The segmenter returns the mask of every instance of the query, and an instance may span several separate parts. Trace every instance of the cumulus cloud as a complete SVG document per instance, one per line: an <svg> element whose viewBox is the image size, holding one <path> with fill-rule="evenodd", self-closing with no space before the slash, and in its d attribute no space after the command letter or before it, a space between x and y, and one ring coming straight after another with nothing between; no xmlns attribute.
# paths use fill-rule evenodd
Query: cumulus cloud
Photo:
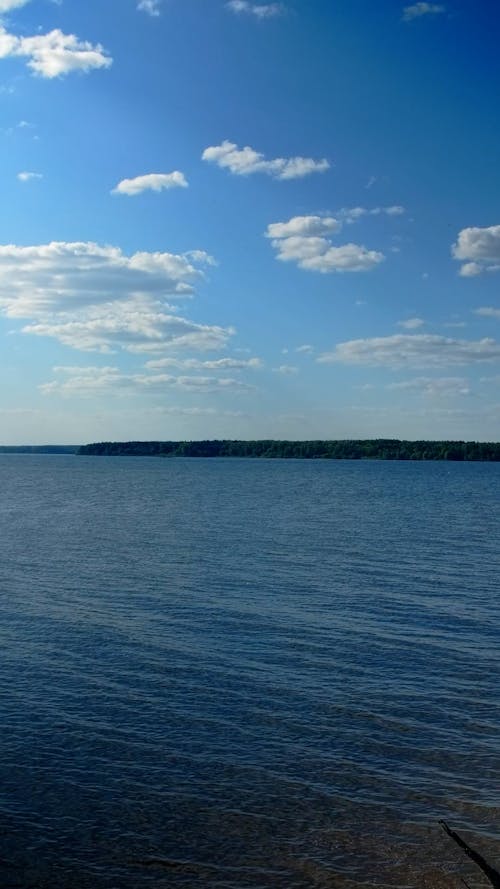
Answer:
<svg viewBox="0 0 500 889"><path fill-rule="evenodd" d="M43 178L43 175L39 173L26 171L23 171L17 174L17 179L23 183L28 182L34 180L39 180Z"/></svg>
<svg viewBox="0 0 500 889"><path fill-rule="evenodd" d="M469 227L460 231L456 243L452 245L452 253L454 258L465 263L461 266L460 275L467 277L472 277L480 274L484 271L500 271L500 224L488 227Z"/></svg>
<svg viewBox="0 0 500 889"><path fill-rule="evenodd" d="M152 369L160 369L168 367L191 370L215 370L219 371L251 369L258 369L262 367L262 362L260 358L238 359L227 357L212 360L188 359L181 359L168 357L166 358L151 360L146 363L146 367Z"/></svg>
<svg viewBox="0 0 500 889"><path fill-rule="evenodd" d="M445 12L445 5L426 2L418 2L404 8L402 17L403 21L408 22L424 16L441 14Z"/></svg>
<svg viewBox="0 0 500 889"><path fill-rule="evenodd" d="M313 173L324 172L329 169L330 165L327 159L316 160L304 157L280 158L266 160L264 155L247 146L240 150L236 144L225 140L219 145L206 148L202 155L202 159L208 162L214 163L221 168L229 170L232 174L245 176L257 173L263 173L279 180L288 180L302 178Z"/></svg>
<svg viewBox="0 0 500 889"><path fill-rule="evenodd" d="M158 17L160 14L160 8L161 0L139 0L137 5L137 9L146 13L153 17Z"/></svg>
<svg viewBox="0 0 500 889"><path fill-rule="evenodd" d="M259 4L245 0L228 0L226 7L233 12L237 14L245 14L260 20L274 18L284 14L285 8L283 4L279 2L275 2L266 4Z"/></svg>
<svg viewBox="0 0 500 889"><path fill-rule="evenodd" d="M72 348L105 352L120 348L133 352L163 351L167 348L214 350L223 348L234 331L230 328L199 324L179 316L164 301L166 296L181 297L192 292L194 283L203 277L203 266L214 261L201 250L180 254L138 252L128 257L119 248L86 242L54 242L32 247L0 246L0 310L10 318L31 319L23 331L34 335L54 337Z"/></svg>
<svg viewBox="0 0 500 889"><path fill-rule="evenodd" d="M296 352L299 353L309 354L313 352L314 352L314 348L312 345L308 344L303 344L295 349Z"/></svg>
<svg viewBox="0 0 500 889"><path fill-rule="evenodd" d="M477 341L459 340L436 335L416 334L397 334L399 335L352 340L337 344L334 351L322 354L317 360L321 363L339 363L357 365L382 366L391 368L398 367L434 367L496 362L500 361L500 343L490 338L485 338Z"/></svg>
<svg viewBox="0 0 500 889"><path fill-rule="evenodd" d="M320 236L326 236L338 232L341 228L341 224L334 217L306 216L296 216L285 222L270 224L267 228L266 237L279 239L295 236L303 237Z"/></svg>
<svg viewBox="0 0 500 889"><path fill-rule="evenodd" d="M383 261L384 257L382 253L368 249L361 245L350 243L337 247L333 246L325 239L290 239L272 244L278 250L278 259L285 261L295 261L301 268L322 273L367 271Z"/></svg>
<svg viewBox="0 0 500 889"><path fill-rule="evenodd" d="M124 194L129 196L133 196L141 193L147 190L151 190L157 192L174 188L183 188L188 187L188 183L183 173L178 171L174 171L168 174L162 173L151 173L120 181L112 191L112 194Z"/></svg>
<svg viewBox="0 0 500 889"><path fill-rule="evenodd" d="M325 273L369 270L384 260L383 254L360 245L350 243L335 247L330 240L322 235L335 233L340 227L338 221L331 217L294 217L287 222L269 224L265 235L270 239L279 260L286 262L295 262L301 269Z"/></svg>
<svg viewBox="0 0 500 889"><path fill-rule="evenodd" d="M19 37L8 32L4 27L0 25L0 58L13 57L20 57L28 59L28 67L37 75L45 78L52 79L74 71L87 72L93 69L109 68L113 61L100 44L94 45L87 41L82 41L73 34L65 34L59 29L55 29L48 33L29 37Z"/></svg>
<svg viewBox="0 0 500 889"><path fill-rule="evenodd" d="M460 276L465 277L475 277L481 274L483 270L482 266L475 262L469 262L462 265L459 271Z"/></svg>
<svg viewBox="0 0 500 889"><path fill-rule="evenodd" d="M343 208L339 211L338 216L350 224L366 216L377 216L384 215L392 217L397 216L404 215L406 211L405 208L399 205L392 205L392 206L368 208L363 207Z"/></svg>
<svg viewBox="0 0 500 889"><path fill-rule="evenodd" d="M137 393L162 393L168 391L197 392L248 391L252 388L239 380L209 376L177 376L166 374L123 373L117 367L77 367L72 366L54 368L54 372L63 375L63 379L57 379L38 386L43 395L84 396L93 396L112 392L116 394L127 395Z"/></svg>
<svg viewBox="0 0 500 889"><path fill-rule="evenodd" d="M398 326L402 327L409 330L421 328L425 323L421 318L413 317L408 319L398 322Z"/></svg>
<svg viewBox="0 0 500 889"><path fill-rule="evenodd" d="M447 398L452 397L467 396L471 394L471 390L467 380L461 377L444 377L438 378L418 377L416 378L390 384L385 388L392 390L412 391L425 396Z"/></svg>
<svg viewBox="0 0 500 889"><path fill-rule="evenodd" d="M202 266L214 260L202 251L184 254L138 252L128 257L118 247L100 245L90 242L53 242L44 245L30 246L0 245L0 306L9 316L27 317L50 311L67 311L84 306L94 306L139 295L160 298L167 294L181 296L192 292L193 284L203 276Z"/></svg>

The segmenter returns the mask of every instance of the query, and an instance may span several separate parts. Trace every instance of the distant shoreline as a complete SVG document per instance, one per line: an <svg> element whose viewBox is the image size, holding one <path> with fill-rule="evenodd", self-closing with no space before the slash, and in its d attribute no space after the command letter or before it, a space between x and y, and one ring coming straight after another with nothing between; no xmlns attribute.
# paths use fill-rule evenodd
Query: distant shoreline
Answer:
<svg viewBox="0 0 500 889"><path fill-rule="evenodd" d="M81 446L77 445L4 445L0 447L0 455L5 454L54 454L52 455L76 454L79 450Z"/></svg>
<svg viewBox="0 0 500 889"><path fill-rule="evenodd" d="M390 439L375 439L371 440L316 440L312 441L258 440L150 441L102 442L83 445L75 450L78 456L146 456L169 457L201 457L205 458L230 457L285 459L338 459L431 460L500 462L500 443L452 441L413 441Z"/></svg>
<svg viewBox="0 0 500 889"><path fill-rule="evenodd" d="M223 457L281 459L320 459L355 460L379 459L386 460L440 460L460 462L500 462L500 443L444 440L437 441L425 440L418 441L389 439L346 440L225 440L99 442L82 445L0 445L0 454L42 455L109 456L135 456L212 458Z"/></svg>

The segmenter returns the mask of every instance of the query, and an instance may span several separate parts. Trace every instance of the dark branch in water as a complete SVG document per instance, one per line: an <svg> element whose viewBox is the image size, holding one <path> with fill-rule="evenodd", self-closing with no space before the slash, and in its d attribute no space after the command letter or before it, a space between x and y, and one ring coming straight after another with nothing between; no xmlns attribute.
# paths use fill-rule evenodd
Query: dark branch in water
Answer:
<svg viewBox="0 0 500 889"><path fill-rule="evenodd" d="M481 854L472 849L454 830L452 830L444 820L440 820L439 823L447 834L483 872L486 876L494 889L500 889L500 873L490 865L488 863Z"/></svg>

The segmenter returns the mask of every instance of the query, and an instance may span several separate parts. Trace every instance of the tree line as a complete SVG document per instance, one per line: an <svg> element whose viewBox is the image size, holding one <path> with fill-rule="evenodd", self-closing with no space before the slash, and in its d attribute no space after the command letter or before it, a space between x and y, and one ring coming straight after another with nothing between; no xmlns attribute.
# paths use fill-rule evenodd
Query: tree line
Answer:
<svg viewBox="0 0 500 889"><path fill-rule="evenodd" d="M315 440L309 441L263 440L143 441L115 442L102 442L83 445L76 452L80 455L115 456L208 457L282 458L315 459L351 459L481 461L500 461L500 443L453 441L410 441L391 439L364 440Z"/></svg>

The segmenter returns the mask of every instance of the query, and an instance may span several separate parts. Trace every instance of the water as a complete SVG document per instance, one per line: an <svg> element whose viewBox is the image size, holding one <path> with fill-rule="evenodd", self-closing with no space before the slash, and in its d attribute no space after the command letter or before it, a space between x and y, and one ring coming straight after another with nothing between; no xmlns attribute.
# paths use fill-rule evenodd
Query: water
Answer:
<svg viewBox="0 0 500 889"><path fill-rule="evenodd" d="M482 877L436 825L444 817L495 863L500 864L499 502L500 464L478 464L101 458L0 456L0 689L0 884L3 889L178 889L304 889L308 887L458 887L462 876L479 889Z"/></svg>

